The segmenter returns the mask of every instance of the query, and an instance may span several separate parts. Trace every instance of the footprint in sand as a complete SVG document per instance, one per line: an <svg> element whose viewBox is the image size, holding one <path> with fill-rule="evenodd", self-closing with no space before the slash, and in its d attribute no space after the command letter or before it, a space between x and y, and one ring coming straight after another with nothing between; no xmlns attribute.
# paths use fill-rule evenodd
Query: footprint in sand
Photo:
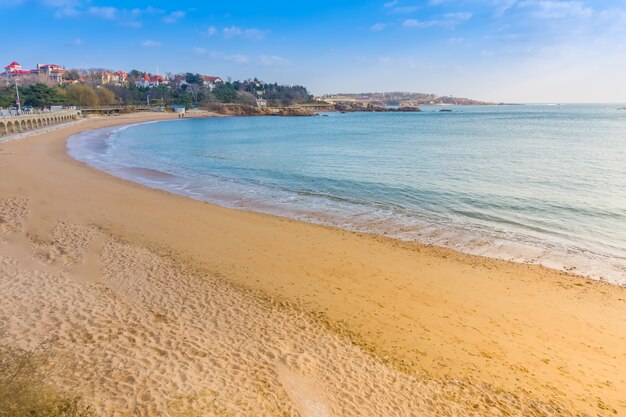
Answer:
<svg viewBox="0 0 626 417"><path fill-rule="evenodd" d="M298 372L292 370L284 366L279 366L277 370L278 372L278 379L286 392L291 399L295 408L297 409L301 417L331 417L331 409L321 387L312 379Z"/></svg>

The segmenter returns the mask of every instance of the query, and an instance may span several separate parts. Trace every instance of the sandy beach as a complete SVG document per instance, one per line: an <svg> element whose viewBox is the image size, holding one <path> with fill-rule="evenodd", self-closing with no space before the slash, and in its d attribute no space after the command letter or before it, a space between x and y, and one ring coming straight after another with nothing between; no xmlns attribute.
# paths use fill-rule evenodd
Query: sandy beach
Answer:
<svg viewBox="0 0 626 417"><path fill-rule="evenodd" d="M626 288L545 268L464 254L446 249L315 225L263 214L228 209L127 182L81 164L66 154L66 138L83 130L177 117L172 114L146 113L91 119L77 125L0 145L0 323L6 342L28 350L49 339L60 364L51 377L56 386L79 394L102 416L255 416L562 415L626 415Z"/></svg>

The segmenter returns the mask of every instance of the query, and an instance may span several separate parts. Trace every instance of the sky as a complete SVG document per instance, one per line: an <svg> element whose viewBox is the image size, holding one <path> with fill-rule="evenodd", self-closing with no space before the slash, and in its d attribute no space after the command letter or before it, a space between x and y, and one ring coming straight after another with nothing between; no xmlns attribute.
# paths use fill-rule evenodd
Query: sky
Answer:
<svg viewBox="0 0 626 417"><path fill-rule="evenodd" d="M268 82L305 85L314 94L349 92L408 91L458 96L498 102L626 102L626 0L566 1L562 0L423 0L355 1L351 0L281 1L260 1L68 0L0 0L0 26L3 30L0 52L2 67L15 60L28 69L39 63L56 63L72 68L140 69L153 73L195 72L235 79L258 78Z"/></svg>

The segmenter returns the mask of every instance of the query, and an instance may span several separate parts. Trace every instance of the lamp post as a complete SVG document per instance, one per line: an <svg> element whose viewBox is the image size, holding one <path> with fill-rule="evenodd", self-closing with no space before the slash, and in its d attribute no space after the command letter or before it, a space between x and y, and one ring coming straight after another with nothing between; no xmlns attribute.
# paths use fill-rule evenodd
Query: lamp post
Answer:
<svg viewBox="0 0 626 417"><path fill-rule="evenodd" d="M16 97L17 95L16 102L16 103L18 107L18 115L21 114L21 106L20 102L19 93L17 82L17 78L13 81L15 81Z"/></svg>
<svg viewBox="0 0 626 417"><path fill-rule="evenodd" d="M149 108L150 104L150 95L147 95L147 105Z"/></svg>

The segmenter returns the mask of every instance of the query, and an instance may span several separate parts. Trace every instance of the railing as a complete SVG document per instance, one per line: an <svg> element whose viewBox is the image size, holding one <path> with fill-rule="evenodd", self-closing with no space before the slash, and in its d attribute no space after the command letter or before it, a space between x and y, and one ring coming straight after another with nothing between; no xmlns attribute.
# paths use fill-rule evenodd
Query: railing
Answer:
<svg viewBox="0 0 626 417"><path fill-rule="evenodd" d="M30 118L34 116L38 116L45 115L45 116L67 114L75 114L81 111L74 109L62 109L58 110L42 109L22 110L20 113L16 110L8 110L0 109L0 118L6 118L19 119Z"/></svg>
<svg viewBox="0 0 626 417"><path fill-rule="evenodd" d="M126 111L149 110L154 110L165 107L163 106L159 106L137 105L120 105L118 106L98 106L84 107L78 108L84 112L104 112L123 111L128 110Z"/></svg>

